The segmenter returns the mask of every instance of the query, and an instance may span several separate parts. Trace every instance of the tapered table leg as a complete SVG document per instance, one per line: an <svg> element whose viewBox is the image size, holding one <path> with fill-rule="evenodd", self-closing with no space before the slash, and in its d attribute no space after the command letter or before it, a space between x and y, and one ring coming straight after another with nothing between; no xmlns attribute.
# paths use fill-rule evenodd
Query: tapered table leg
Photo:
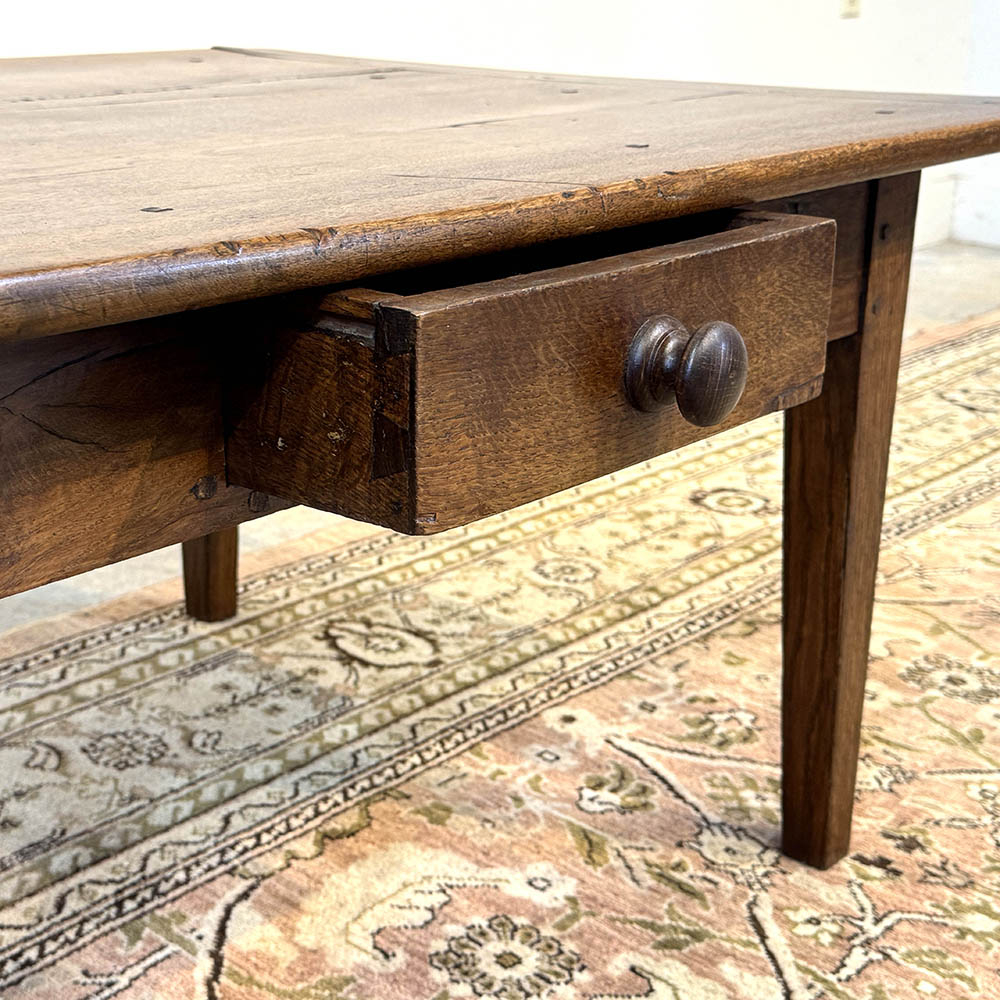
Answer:
<svg viewBox="0 0 1000 1000"><path fill-rule="evenodd" d="M848 852L883 503L919 174L909 174L876 182L871 217L871 245L864 306L858 334L829 343L824 392L810 403L788 410L785 419L783 684L782 702L783 850L792 857L819 868L829 867Z"/></svg>
<svg viewBox="0 0 1000 1000"><path fill-rule="evenodd" d="M183 543L182 550L186 608L189 615L203 621L218 621L234 616L237 608L238 527L232 526Z"/></svg>

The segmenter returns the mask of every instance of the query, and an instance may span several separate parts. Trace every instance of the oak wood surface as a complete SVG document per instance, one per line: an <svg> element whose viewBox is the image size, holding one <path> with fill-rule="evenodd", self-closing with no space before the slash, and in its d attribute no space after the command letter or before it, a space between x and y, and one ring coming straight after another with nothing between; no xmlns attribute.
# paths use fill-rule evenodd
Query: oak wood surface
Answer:
<svg viewBox="0 0 1000 1000"><path fill-rule="evenodd" d="M195 316L157 320L0 346L0 597L251 519L287 505L270 497L226 484L221 387L214 347L225 348L228 336L209 338ZM214 320L209 312L198 314L199 320Z"/></svg>
<svg viewBox="0 0 1000 1000"><path fill-rule="evenodd" d="M4 151L4 183L0 192L0 339L69 331L310 286L365 278L381 272L863 180L1000 149L1000 106L995 99L827 92L716 84L582 78L375 62L283 53L212 51L9 60L0 68L0 134Z"/></svg>
<svg viewBox="0 0 1000 1000"><path fill-rule="evenodd" d="M415 318L415 522L442 530L618 470L767 413L803 402L820 392L829 309L835 227L828 221L762 215L756 224L661 249L623 255L612 267L602 262L410 297L405 306ZM674 409L640 414L626 400L623 383L626 348L643 321L664 310L693 330L712 319L732 323L742 334L749 356L749 375L741 401L725 420L710 429L692 426ZM404 307L386 306L389 314Z"/></svg>
<svg viewBox="0 0 1000 1000"><path fill-rule="evenodd" d="M405 531L412 523L410 412L412 354L392 355L376 348L374 327L368 324L317 317L314 322L295 325L293 317L279 307L263 315L230 372L226 408L227 438L226 445L229 482L257 490L270 491L286 499Z"/></svg>
<svg viewBox="0 0 1000 1000"><path fill-rule="evenodd" d="M0 596L181 540L190 611L211 620L235 611L236 523L299 500L416 533L441 530L600 475L707 435L672 412L638 413L625 401L621 370L628 341L644 319L666 310L692 329L711 319L734 323L748 346L749 379L744 397L722 428L789 405L786 428L783 756L784 849L794 857L825 868L848 850L881 512L919 167L1000 150L1000 100L989 98L870 94L507 73L266 51L207 51L6 61L0 65L0 143L5 154L0 216ZM837 220L835 261L832 224L801 219L628 254L540 271L537 262L568 239L631 240L639 227L748 203ZM469 280L469 257L514 252L509 278ZM361 280L368 288L303 292ZM184 312L266 296L264 303Z"/></svg>
<svg viewBox="0 0 1000 1000"><path fill-rule="evenodd" d="M875 196L871 249L861 332L829 343L824 391L817 399L786 412L784 508L783 727L783 850L790 856L820 868L828 867L848 852L884 492L919 175L911 174L879 182Z"/></svg>
<svg viewBox="0 0 1000 1000"><path fill-rule="evenodd" d="M669 219L605 232L597 232L523 248L453 261L370 278L384 288L389 287L406 294L478 283L499 277L592 260L676 242L704 234L712 224L710 220L731 218L730 209ZM834 219L837 227L829 335L831 340L857 332L866 272L870 192L877 182L873 180L742 206L743 211L767 211ZM353 314L360 318L371 317L371 298ZM338 291L341 308L345 307L344 289ZM361 290L354 288L352 294L357 296ZM723 228L725 222L719 221L716 227Z"/></svg>
<svg viewBox="0 0 1000 1000"><path fill-rule="evenodd" d="M736 220L736 228L620 256L412 295L353 290L324 297L321 307L342 312L275 335L244 355L227 445L230 482L416 534L444 530L620 469L750 419L809 399L820 390L825 356L835 229L829 220L751 212ZM624 375L628 345L647 318L666 311L694 331L707 321L732 322L746 342L749 374L742 397L730 416L712 428L695 427L673 405L647 414L637 411L626 398Z"/></svg>
<svg viewBox="0 0 1000 1000"><path fill-rule="evenodd" d="M832 218L836 221L837 229L829 334L831 340L857 332L860 318L860 305L863 301L867 264L867 240L870 222L869 213L871 193L877 186L877 180L844 185L836 188L798 194L757 204L754 209Z"/></svg>
<svg viewBox="0 0 1000 1000"><path fill-rule="evenodd" d="M234 525L196 538L184 541L182 545L182 558L186 612L197 620L208 622L224 620L235 615L237 607L238 545L238 527Z"/></svg>

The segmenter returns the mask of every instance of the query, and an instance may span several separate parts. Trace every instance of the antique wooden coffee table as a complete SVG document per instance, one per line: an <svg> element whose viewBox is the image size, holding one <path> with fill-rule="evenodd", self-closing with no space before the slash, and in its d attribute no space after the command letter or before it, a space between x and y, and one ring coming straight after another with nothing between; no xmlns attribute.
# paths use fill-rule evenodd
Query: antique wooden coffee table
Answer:
<svg viewBox="0 0 1000 1000"><path fill-rule="evenodd" d="M996 99L893 95L552 76L378 62L279 52L223 50L0 62L3 167L0 219L0 597L162 546L182 541L189 611L210 620L235 612L236 524L298 502L415 534L441 531L614 471L778 409L786 409L784 546L783 839L788 855L825 867L847 852L883 496L920 167L1000 149L1000 103Z"/></svg>

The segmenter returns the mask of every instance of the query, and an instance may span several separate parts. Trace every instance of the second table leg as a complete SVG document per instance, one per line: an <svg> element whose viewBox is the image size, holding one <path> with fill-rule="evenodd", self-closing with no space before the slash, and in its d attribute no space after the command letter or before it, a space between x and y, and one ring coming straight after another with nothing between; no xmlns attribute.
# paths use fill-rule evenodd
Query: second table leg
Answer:
<svg viewBox="0 0 1000 1000"><path fill-rule="evenodd" d="M188 614L199 620L213 622L236 615L237 602L238 528L233 526L184 542L182 548L186 607Z"/></svg>
<svg viewBox="0 0 1000 1000"><path fill-rule="evenodd" d="M824 869L848 853L862 711L885 485L919 174L908 174L874 184L870 258L860 333L829 343L824 390L815 400L786 412L784 507L784 580L782 738L783 851L791 857Z"/></svg>

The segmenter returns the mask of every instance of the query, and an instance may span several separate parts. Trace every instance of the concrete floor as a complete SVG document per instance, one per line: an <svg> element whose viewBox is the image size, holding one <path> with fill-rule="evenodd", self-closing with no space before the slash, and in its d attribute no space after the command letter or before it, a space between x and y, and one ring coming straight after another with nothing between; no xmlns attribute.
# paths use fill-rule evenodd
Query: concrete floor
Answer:
<svg viewBox="0 0 1000 1000"><path fill-rule="evenodd" d="M1000 249L952 242L945 242L915 251L912 262L904 335L909 336L921 330L961 321L993 310L1000 306Z"/></svg>
<svg viewBox="0 0 1000 1000"><path fill-rule="evenodd" d="M1000 249L946 242L914 252L905 329L906 337L926 328L953 323L1000 307ZM43 618L88 607L151 584L173 580L177 600L183 595L180 580L180 546L173 546L0 600L0 632ZM299 507L241 525L241 554L245 555L283 543L321 529L328 529L342 519L334 515Z"/></svg>

